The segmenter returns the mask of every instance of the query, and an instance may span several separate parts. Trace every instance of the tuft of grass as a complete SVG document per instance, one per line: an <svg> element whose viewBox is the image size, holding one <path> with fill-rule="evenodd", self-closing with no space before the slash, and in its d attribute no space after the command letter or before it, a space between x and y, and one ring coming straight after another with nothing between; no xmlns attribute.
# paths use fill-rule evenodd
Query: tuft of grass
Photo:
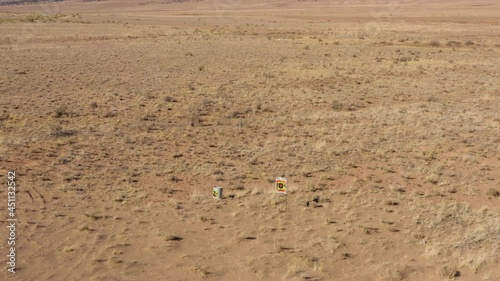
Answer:
<svg viewBox="0 0 500 281"><path fill-rule="evenodd" d="M496 189L492 188L491 188L485 193L489 196L496 197L500 197L500 191Z"/></svg>
<svg viewBox="0 0 500 281"><path fill-rule="evenodd" d="M166 96L165 98L164 96L164 101L169 103L173 103L178 102L176 99L170 96Z"/></svg>
<svg viewBox="0 0 500 281"><path fill-rule="evenodd" d="M169 179L169 180L173 182L177 182L181 181L181 179L174 175L171 175Z"/></svg>
<svg viewBox="0 0 500 281"><path fill-rule="evenodd" d="M289 263L287 267L287 276L294 276L292 275L296 274L297 270L297 264L295 263Z"/></svg>
<svg viewBox="0 0 500 281"><path fill-rule="evenodd" d="M442 44L438 41L436 40L432 41L431 41L429 45L432 47L438 47Z"/></svg>
<svg viewBox="0 0 500 281"><path fill-rule="evenodd" d="M58 126L54 126L51 128L50 135L56 137L62 137L71 136L75 134L76 134L76 132L75 130L71 130L63 129L62 126L56 125Z"/></svg>
<svg viewBox="0 0 500 281"><path fill-rule="evenodd" d="M331 108L336 111L340 111L344 109L344 104L336 100L334 100L331 105Z"/></svg>
<svg viewBox="0 0 500 281"><path fill-rule="evenodd" d="M117 196L114 199L115 202L122 202L127 201L125 200L129 197L128 196L124 194L121 194Z"/></svg>
<svg viewBox="0 0 500 281"><path fill-rule="evenodd" d="M458 41L457 41L452 40L448 41L447 45L453 47L459 47L463 44L462 43Z"/></svg>
<svg viewBox="0 0 500 281"><path fill-rule="evenodd" d="M385 205L391 206L395 206L399 205L399 202L392 200L387 200L385 203Z"/></svg>
<svg viewBox="0 0 500 281"><path fill-rule="evenodd" d="M4 113L0 115L0 122L2 121L6 121L11 119L11 115L6 113Z"/></svg>
<svg viewBox="0 0 500 281"><path fill-rule="evenodd" d="M445 266L440 269L439 274L444 277L452 279L452 278L456 278L461 276L461 273L456 268L448 266Z"/></svg>
<svg viewBox="0 0 500 281"><path fill-rule="evenodd" d="M166 235L164 239L166 240L164 241L179 241L183 240L183 238L177 235L171 234L167 234L169 235Z"/></svg>
<svg viewBox="0 0 500 281"><path fill-rule="evenodd" d="M66 105L61 105L55 109L54 116L56 118L68 117L70 115L68 109Z"/></svg>
<svg viewBox="0 0 500 281"><path fill-rule="evenodd" d="M89 231L91 230L89 226L87 225L81 225L78 229L81 231Z"/></svg>
<svg viewBox="0 0 500 281"><path fill-rule="evenodd" d="M63 248L63 251L66 252L71 252L75 251L75 248L72 246L67 246Z"/></svg>
<svg viewBox="0 0 500 281"><path fill-rule="evenodd" d="M87 213L89 212L85 213L85 216L89 218L90 218L95 221L96 220L98 220L102 218L102 216L100 216L94 213Z"/></svg>
<svg viewBox="0 0 500 281"><path fill-rule="evenodd" d="M346 259L348 259L352 257L352 255L350 253L344 252L342 253L341 254L341 258L345 260Z"/></svg>

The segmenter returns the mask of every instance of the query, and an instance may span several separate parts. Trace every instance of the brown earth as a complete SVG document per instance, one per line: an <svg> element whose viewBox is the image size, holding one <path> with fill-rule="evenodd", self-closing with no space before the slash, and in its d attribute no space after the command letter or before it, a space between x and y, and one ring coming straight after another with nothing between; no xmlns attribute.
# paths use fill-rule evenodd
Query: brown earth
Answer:
<svg viewBox="0 0 500 281"><path fill-rule="evenodd" d="M7 225L7 171L16 171L16 274L7 272L8 228L0 227L1 280L427 280L500 280L500 7L497 1L226 1L119 1L111 0L0 6L0 166L2 218ZM273 183L276 176L288 177L288 195L276 195ZM214 184L225 188L223 201L210 198Z"/></svg>

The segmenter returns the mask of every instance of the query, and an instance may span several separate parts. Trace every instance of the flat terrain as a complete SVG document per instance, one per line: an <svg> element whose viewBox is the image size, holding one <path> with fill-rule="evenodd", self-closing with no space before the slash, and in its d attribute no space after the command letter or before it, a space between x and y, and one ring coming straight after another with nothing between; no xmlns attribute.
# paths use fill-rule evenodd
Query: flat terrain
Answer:
<svg viewBox="0 0 500 281"><path fill-rule="evenodd" d="M228 1L111 1L67 2L0 6L0 168L1 242L1 280L295 280L440 281L445 280L500 281L500 5L495 1ZM17 199L16 275L7 272L7 171L16 171ZM277 175L289 178L288 195L275 194L273 182ZM224 200L212 200L211 193L213 185L224 186Z"/></svg>

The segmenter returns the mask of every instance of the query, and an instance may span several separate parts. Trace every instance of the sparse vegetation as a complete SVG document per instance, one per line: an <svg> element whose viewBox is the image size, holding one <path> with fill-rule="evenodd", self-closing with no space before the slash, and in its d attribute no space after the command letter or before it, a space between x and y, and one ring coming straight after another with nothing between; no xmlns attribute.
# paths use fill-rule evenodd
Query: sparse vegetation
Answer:
<svg viewBox="0 0 500 281"><path fill-rule="evenodd" d="M331 105L331 108L336 111L340 111L344 109L344 104L338 101L333 101Z"/></svg>
<svg viewBox="0 0 500 281"><path fill-rule="evenodd" d="M140 3L140 14L126 1L82 2L46 3L43 17L23 12L43 7L30 5L0 7L16 13L0 13L0 93L0 158L6 170L17 170L19 209L19 280L57 280L59 275L69 280L150 280L161 278L171 280L381 280L499 280L499 168L498 135L500 125L497 77L498 34L491 11L483 21L480 14L489 9L487 1L469 13L470 1L454 5L442 0L430 7L418 5L384 8L383 4L333 3L292 2L251 4L214 1L146 1ZM276 193L276 176L288 177L287 195ZM214 199L213 186L223 186L223 199ZM378 13L382 20L366 22ZM8 280L7 272L0 272L0 280ZM59 271L35 269L53 268L56 260ZM91 18L93 24L79 24Z"/></svg>
<svg viewBox="0 0 500 281"><path fill-rule="evenodd" d="M68 109L66 105L61 105L55 109L54 116L55 118L68 117L70 115Z"/></svg>
<svg viewBox="0 0 500 281"><path fill-rule="evenodd" d="M167 96L164 98L165 102L169 103L173 103L178 102L177 99L174 98L170 96Z"/></svg>
<svg viewBox="0 0 500 281"><path fill-rule="evenodd" d="M65 129L61 126L60 125L56 125L51 127L50 135L56 137L66 137L71 136L76 134L76 131L74 130Z"/></svg>
<svg viewBox="0 0 500 281"><path fill-rule="evenodd" d="M179 241L183 240L183 238L179 236L172 234L168 234L170 235L166 235L165 238L166 241Z"/></svg>
<svg viewBox="0 0 500 281"><path fill-rule="evenodd" d="M441 46L441 43L439 41L433 40L435 41L431 41L430 44L431 47L437 47Z"/></svg>
<svg viewBox="0 0 500 281"><path fill-rule="evenodd" d="M500 197L500 191L496 189L492 188L490 188L489 190L488 188L487 195L494 197Z"/></svg>

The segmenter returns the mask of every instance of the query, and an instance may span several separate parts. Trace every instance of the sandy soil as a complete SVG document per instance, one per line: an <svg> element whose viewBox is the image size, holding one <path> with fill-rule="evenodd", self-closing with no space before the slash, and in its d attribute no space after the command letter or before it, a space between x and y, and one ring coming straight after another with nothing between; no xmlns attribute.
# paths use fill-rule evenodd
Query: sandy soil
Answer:
<svg viewBox="0 0 500 281"><path fill-rule="evenodd" d="M4 183L0 191L1 219L7 224L8 171L16 171L16 274L7 272L8 228L0 227L1 280L381 280L447 280L500 281L500 4L495 1L314 1L117 1L108 1L47 3L0 6L0 177ZM276 176L286 176L289 182L288 195L275 194L273 182ZM223 200L211 198L214 184L224 188Z"/></svg>

